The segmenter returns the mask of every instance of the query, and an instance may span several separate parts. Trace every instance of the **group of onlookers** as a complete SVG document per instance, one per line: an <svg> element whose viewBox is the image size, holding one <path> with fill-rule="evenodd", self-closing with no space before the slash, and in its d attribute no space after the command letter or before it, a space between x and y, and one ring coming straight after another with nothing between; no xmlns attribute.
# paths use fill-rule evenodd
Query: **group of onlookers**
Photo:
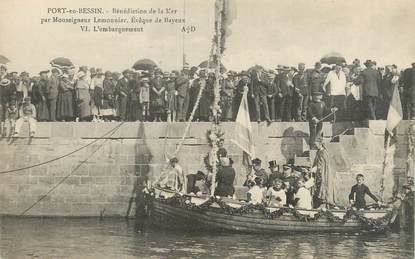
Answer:
<svg viewBox="0 0 415 259"><path fill-rule="evenodd" d="M0 66L0 120L3 125L8 113L13 117L16 112L8 112L9 107L19 110L27 97L36 109L33 118L40 121L185 121L189 119L191 112L195 106L194 121L213 121L212 108L214 98L215 74L207 69L184 66L181 71L164 72L157 68L147 71L134 71L127 69L121 73L81 66L78 71L63 72L58 68L42 71L36 76L32 77L26 72L8 72L6 66ZM399 87L405 119L415 119L415 62L412 67L401 71L394 65L376 68L376 61L367 60L362 66L357 58L351 65L341 64L328 65L317 62L312 69L306 69L305 64L300 63L297 68L280 65L274 70L267 70L259 66L240 72L229 71L219 77L220 93L220 120L225 121L235 120L244 91L248 89L248 102L251 119L255 121L310 121L310 105L314 95L320 94L327 108L336 108L336 121L357 121L371 119L386 119L389 104L391 100L394 87Z"/></svg>

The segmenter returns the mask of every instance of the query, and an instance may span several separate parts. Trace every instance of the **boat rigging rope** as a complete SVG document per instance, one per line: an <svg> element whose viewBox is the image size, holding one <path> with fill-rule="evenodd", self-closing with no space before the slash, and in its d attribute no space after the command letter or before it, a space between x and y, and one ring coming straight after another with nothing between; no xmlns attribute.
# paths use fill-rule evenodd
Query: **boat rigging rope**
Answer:
<svg viewBox="0 0 415 259"><path fill-rule="evenodd" d="M52 159L39 163L24 167L4 171L0 171L0 174L6 174L25 170L51 163L56 161L67 157L82 150L91 145L103 139L109 134L113 135L125 122L121 122L121 123L100 137L81 147L61 156Z"/></svg>
<svg viewBox="0 0 415 259"><path fill-rule="evenodd" d="M43 195L35 202L21 213L21 215L23 215L35 206L41 201L45 198L53 191L57 188L67 179L76 171L86 162L98 151L103 147L103 146L109 139L107 138L99 145L97 149L96 149L86 158L82 161L67 175L63 178L54 186L47 192ZM113 129L109 132L106 135L110 133L109 137L113 135L120 127L123 123L122 123L117 126L117 127Z"/></svg>

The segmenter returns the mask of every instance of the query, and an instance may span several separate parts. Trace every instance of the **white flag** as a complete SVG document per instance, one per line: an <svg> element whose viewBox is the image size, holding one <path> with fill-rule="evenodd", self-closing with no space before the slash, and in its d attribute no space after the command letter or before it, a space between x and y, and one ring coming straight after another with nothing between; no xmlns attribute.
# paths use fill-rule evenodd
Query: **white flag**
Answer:
<svg viewBox="0 0 415 259"><path fill-rule="evenodd" d="M247 91L244 91L238 112L236 119L236 127L234 137L231 141L235 143L239 147L253 158L255 157L255 151L252 132L251 122L249 112L247 97Z"/></svg>
<svg viewBox="0 0 415 259"><path fill-rule="evenodd" d="M399 93L398 88L398 86L394 86L394 89L392 99L390 103L387 117L387 121L386 128L391 135L393 135L393 131L402 119L403 115L401 102Z"/></svg>

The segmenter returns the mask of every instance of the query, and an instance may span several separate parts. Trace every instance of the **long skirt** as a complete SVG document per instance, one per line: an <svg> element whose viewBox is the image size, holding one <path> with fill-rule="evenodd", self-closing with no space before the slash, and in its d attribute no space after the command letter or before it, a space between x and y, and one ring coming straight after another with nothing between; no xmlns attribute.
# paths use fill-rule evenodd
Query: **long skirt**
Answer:
<svg viewBox="0 0 415 259"><path fill-rule="evenodd" d="M91 108L90 104L91 100L89 89L76 89L77 93L78 118L85 118L91 116Z"/></svg>
<svg viewBox="0 0 415 259"><path fill-rule="evenodd" d="M39 121L45 121L49 120L49 112L48 107L46 99L45 101L41 101L36 105L34 106L36 107L37 119Z"/></svg>
<svg viewBox="0 0 415 259"><path fill-rule="evenodd" d="M57 117L60 121L61 120L72 118L74 117L74 102L73 91L71 90L66 90L68 91L61 92L59 93L57 103Z"/></svg>

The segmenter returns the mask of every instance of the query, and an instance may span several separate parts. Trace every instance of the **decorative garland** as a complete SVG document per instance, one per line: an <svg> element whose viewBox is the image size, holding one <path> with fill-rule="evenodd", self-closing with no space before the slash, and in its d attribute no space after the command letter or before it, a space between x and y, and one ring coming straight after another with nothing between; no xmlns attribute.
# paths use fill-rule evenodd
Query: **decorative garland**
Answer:
<svg viewBox="0 0 415 259"><path fill-rule="evenodd" d="M283 207L271 212L262 204L255 204L247 203L238 208L234 208L218 197L213 196L203 203L199 205L192 203L190 197L182 196L176 193L174 196L169 198L159 197L158 200L166 204L192 211L205 211L209 209L212 204L216 203L224 213L231 215L241 215L254 212L255 210L263 212L266 218L271 219L276 219L285 214L291 214L298 220L304 222L314 222L320 219L326 219L331 223L344 223L351 219L355 219L364 225L376 230L383 230L391 217L392 212L388 211L385 216L375 219L368 218L363 215L363 213L352 209L347 210L343 218L336 216L330 211L326 210L321 210L312 216L300 213L297 209L288 207ZM147 195L147 199L155 199L151 193Z"/></svg>

